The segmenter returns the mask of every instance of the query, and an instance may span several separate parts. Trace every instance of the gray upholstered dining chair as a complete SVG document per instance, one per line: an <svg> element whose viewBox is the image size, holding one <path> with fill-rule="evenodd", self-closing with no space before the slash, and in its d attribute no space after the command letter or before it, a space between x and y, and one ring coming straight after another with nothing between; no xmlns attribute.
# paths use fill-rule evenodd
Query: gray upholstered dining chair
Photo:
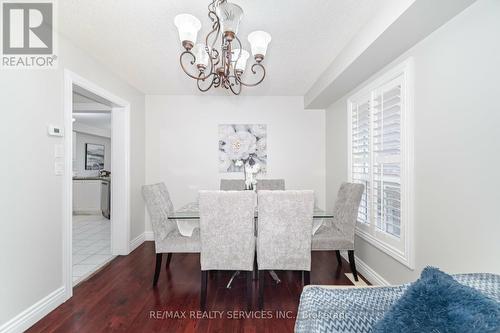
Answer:
<svg viewBox="0 0 500 333"><path fill-rule="evenodd" d="M336 255L339 266L341 266L342 262L340 254L340 250L347 250L350 265L355 281L358 281L358 277L354 257L354 242L355 228L360 204L364 190L364 184L348 183L344 182L339 189L337 199L335 203L333 214L333 220L323 222L323 224L313 236L312 241L312 251L336 251Z"/></svg>
<svg viewBox="0 0 500 333"><path fill-rule="evenodd" d="M247 271L247 286L246 290L247 308L251 307L252 285L252 275L255 251L254 221L255 203L255 193L251 191L199 191L200 229L201 249L200 260L202 276L201 283L200 308L204 311L206 304L208 271L217 270Z"/></svg>
<svg viewBox="0 0 500 333"><path fill-rule="evenodd" d="M285 180L283 179L258 179L257 183L256 190L285 190Z"/></svg>
<svg viewBox="0 0 500 333"><path fill-rule="evenodd" d="M227 191L241 191L245 190L245 181L241 179L221 179L220 182L220 190Z"/></svg>
<svg viewBox="0 0 500 333"><path fill-rule="evenodd" d="M168 220L168 215L174 212L174 208L167 188L164 183L157 183L159 184L145 185L142 188L142 193L149 213L154 235L156 258L156 264L153 282L153 286L156 286L160 275L163 253L168 253L166 267L168 267L173 253L200 253L200 239L199 230L194 230L192 237L185 237L180 234L174 220Z"/></svg>
<svg viewBox="0 0 500 333"><path fill-rule="evenodd" d="M264 281L264 270L298 270L303 272L304 285L310 284L311 258L311 240L314 206L314 191L258 191L258 220L257 259L259 274L259 308L262 309L263 305Z"/></svg>

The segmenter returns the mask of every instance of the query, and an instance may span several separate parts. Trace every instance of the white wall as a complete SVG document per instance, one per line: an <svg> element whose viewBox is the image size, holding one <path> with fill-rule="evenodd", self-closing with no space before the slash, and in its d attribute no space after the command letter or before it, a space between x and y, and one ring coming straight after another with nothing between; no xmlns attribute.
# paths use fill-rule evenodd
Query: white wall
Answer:
<svg viewBox="0 0 500 333"><path fill-rule="evenodd" d="M438 266L450 273L467 272L487 272L500 273L500 228L498 206L500 199L500 175L497 171L500 164L500 108L497 102L500 91L498 80L500 76L500 2L496 0L481 0L474 4L406 53L400 56L390 67L411 56L415 59L415 227L414 241L416 270L412 271L358 237L356 239L356 255L392 284L416 279L424 266L429 265ZM326 110L327 142L327 201L333 204L340 181L347 179L346 98L342 98Z"/></svg>
<svg viewBox="0 0 500 333"><path fill-rule="evenodd" d="M74 175L79 177L92 176L96 176L100 173L96 170L85 170L85 164L86 144L89 143L95 144L99 144L104 146L104 169L110 171L111 169L111 139L106 137L98 136L86 133L76 132L75 138L76 140L73 163L73 169L75 173Z"/></svg>
<svg viewBox="0 0 500 333"><path fill-rule="evenodd" d="M175 208L197 199L198 189L218 189L220 178L243 178L242 174L218 173L218 125L232 123L248 124L257 123L267 124L268 140L268 171L265 178L284 178L288 189L314 189L319 206L325 206L325 135L324 110L303 110L303 97L211 96L146 96L146 183L163 182L167 183Z"/></svg>
<svg viewBox="0 0 500 333"><path fill-rule="evenodd" d="M131 103L131 240L144 231L144 207L139 188L144 182L144 95L118 78L63 38L59 36L59 68L55 70L5 70L0 72L0 157L0 234L2 238L0 246L0 326L63 286L62 269L63 178L54 174L54 144L63 144L63 139L47 136L47 124L63 125L63 106L64 68L67 68Z"/></svg>

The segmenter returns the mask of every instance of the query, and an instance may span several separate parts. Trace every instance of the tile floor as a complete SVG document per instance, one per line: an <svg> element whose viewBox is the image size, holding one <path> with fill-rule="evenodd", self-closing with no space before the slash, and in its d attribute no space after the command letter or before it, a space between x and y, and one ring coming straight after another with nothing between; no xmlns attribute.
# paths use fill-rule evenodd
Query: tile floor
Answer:
<svg viewBox="0 0 500 333"><path fill-rule="evenodd" d="M94 272L115 257L111 253L111 225L109 220L100 215L73 215L73 284L74 286L88 277Z"/></svg>

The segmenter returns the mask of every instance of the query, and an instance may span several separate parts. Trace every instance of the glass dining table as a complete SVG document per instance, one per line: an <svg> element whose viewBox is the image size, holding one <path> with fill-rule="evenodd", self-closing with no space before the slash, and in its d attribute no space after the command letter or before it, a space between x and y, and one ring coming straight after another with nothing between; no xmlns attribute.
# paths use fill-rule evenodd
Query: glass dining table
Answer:
<svg viewBox="0 0 500 333"><path fill-rule="evenodd" d="M175 220L195 220L200 218L200 214L198 204L193 202L177 210L170 214L169 213L168 219ZM313 213L313 219L324 219L333 218L333 214L326 211L320 209L316 207ZM255 210L255 218L258 218L258 212L259 211Z"/></svg>
<svg viewBox="0 0 500 333"><path fill-rule="evenodd" d="M195 229L199 228L199 222L200 214L199 207L197 202L192 202L167 215L169 220L175 220L179 231L184 236L191 237ZM334 218L333 214L317 207L315 207L313 213L313 222L312 235L321 227L323 220ZM230 289L233 279L239 274L239 270L233 274L226 287ZM278 283L282 282L280 280L274 271L270 271L271 277ZM254 215L255 219L259 218L257 208Z"/></svg>

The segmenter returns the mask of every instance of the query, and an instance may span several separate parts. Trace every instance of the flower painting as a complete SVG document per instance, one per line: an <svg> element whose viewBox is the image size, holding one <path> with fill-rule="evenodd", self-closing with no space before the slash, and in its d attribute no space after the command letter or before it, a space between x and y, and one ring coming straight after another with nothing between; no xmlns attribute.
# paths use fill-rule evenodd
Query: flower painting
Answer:
<svg viewBox="0 0 500 333"><path fill-rule="evenodd" d="M244 168L246 164L252 165L256 164L260 166L260 172L265 173L267 162L267 126L263 124L243 125L239 124L235 125L224 124L219 126L219 172L244 172Z"/></svg>

